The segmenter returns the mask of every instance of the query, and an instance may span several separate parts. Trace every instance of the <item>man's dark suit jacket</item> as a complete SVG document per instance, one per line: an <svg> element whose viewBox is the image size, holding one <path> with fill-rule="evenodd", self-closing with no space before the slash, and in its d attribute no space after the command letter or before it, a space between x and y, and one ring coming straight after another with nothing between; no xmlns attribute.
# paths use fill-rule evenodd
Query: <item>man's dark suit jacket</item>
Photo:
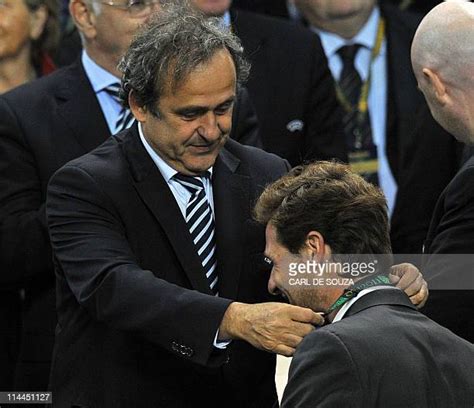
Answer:
<svg viewBox="0 0 474 408"><path fill-rule="evenodd" d="M23 333L15 388L21 390L45 390L47 385L56 322L54 292L54 277L50 244L46 226L45 213L46 187L51 175L67 162L90 151L106 140L110 134L102 111L81 63L77 62L68 67L0 96L0 286L5 293L10 289L25 288L25 299L23 307ZM257 144L256 117L247 109L251 106L244 89L239 95L234 113L233 137L247 144Z"/></svg>
<svg viewBox="0 0 474 408"><path fill-rule="evenodd" d="M411 42L420 19L417 15L400 11L394 7L382 6L381 11L386 23L388 82L387 106L386 152L390 166L398 187L395 206L391 221L391 239L394 253L421 253L422 245L427 233L432 213L438 197L457 171L461 149L453 137L443 130L432 117L422 94L417 90L417 83L411 68L410 53Z"/></svg>
<svg viewBox="0 0 474 408"><path fill-rule="evenodd" d="M252 221L252 206L265 185L286 173L289 167L288 163L274 155L229 140L213 167L213 191L215 211L219 298L212 295L185 222L173 195L158 169L145 150L135 126L105 143L91 153L69 163L54 175L48 189L47 216L57 272L58 317L59 321L52 366L51 384L56 406L95 407L259 407L272 406L275 400L274 373L274 355L255 349L247 343L235 341L223 352L213 347L214 338L230 299L251 303L269 300L267 285L268 274L260 261L264 246L263 228Z"/></svg>
<svg viewBox="0 0 474 408"><path fill-rule="evenodd" d="M422 311L431 318L467 340L474 343L474 321L473 317L474 307L474 270L474 217L474 157L470 157L440 196L435 209L425 244L425 264L423 268L425 279L434 286L440 287L450 280L457 282L456 286L468 284L470 290L431 290L428 302ZM454 263L450 258L442 257L441 254L472 254L463 257ZM432 253L436 257L429 257Z"/></svg>
<svg viewBox="0 0 474 408"><path fill-rule="evenodd" d="M342 320L319 329L305 337L297 349L290 367L288 383L282 401L282 408L334 407L387 408L444 408L453 407L466 408L471 407L474 400L474 379L472 375L474 364L474 346L418 312L403 292L387 289L367 294L353 305Z"/></svg>
<svg viewBox="0 0 474 408"><path fill-rule="evenodd" d="M247 10L254 12L265 14L277 17L288 18L288 11L287 7L286 0L233 0L232 5L237 8Z"/></svg>
<svg viewBox="0 0 474 408"><path fill-rule="evenodd" d="M238 10L231 10L231 21L234 32L241 40L245 54L252 65L250 76L246 85L257 112L260 134L265 150L269 151L289 160L292 165L300 164L306 160L337 158L346 161L347 155L341 124L341 112L333 84L333 80L319 38L306 29L283 20Z"/></svg>

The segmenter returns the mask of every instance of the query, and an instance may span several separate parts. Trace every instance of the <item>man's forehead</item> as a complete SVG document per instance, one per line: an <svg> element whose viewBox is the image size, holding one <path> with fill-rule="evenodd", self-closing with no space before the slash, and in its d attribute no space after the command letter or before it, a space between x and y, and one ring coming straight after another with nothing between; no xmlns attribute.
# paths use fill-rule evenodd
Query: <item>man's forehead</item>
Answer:
<svg viewBox="0 0 474 408"><path fill-rule="evenodd" d="M189 88L190 83L195 84L201 82L206 82L212 87L220 85L223 79L231 80L235 86L237 79L235 63L230 53L225 47L215 51L213 55L208 59L199 63L191 69L180 67L180 63L176 59L170 63L164 76L163 81L163 94L167 93L172 94L178 93L182 88Z"/></svg>
<svg viewBox="0 0 474 408"><path fill-rule="evenodd" d="M274 226L270 223L269 222L266 226L265 234L266 238L266 246L265 251L272 252L276 242L276 230Z"/></svg>

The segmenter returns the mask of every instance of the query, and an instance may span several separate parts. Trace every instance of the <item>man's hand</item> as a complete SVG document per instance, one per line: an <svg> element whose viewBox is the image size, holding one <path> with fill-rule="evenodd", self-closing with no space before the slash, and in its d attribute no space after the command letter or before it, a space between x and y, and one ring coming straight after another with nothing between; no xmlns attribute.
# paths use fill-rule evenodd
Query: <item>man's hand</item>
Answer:
<svg viewBox="0 0 474 408"><path fill-rule="evenodd" d="M391 282L404 291L409 297L412 303L419 308L424 307L429 295L427 284L419 270L414 265L407 263L392 266L389 276Z"/></svg>
<svg viewBox="0 0 474 408"><path fill-rule="evenodd" d="M234 302L227 309L219 329L219 339L240 339L248 342L257 348L287 356L293 356L295 349L304 337L315 329L314 325L322 325L324 321L323 317L310 309L279 303L246 304Z"/></svg>

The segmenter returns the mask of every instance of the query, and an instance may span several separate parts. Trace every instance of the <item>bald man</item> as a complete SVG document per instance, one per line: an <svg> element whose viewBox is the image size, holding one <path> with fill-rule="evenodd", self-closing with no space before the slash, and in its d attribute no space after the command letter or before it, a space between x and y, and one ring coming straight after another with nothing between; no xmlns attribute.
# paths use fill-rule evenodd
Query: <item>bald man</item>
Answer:
<svg viewBox="0 0 474 408"><path fill-rule="evenodd" d="M440 4L431 11L420 24L413 41L411 52L412 63L419 87L426 99L433 116L444 128L459 140L469 145L474 145L474 3L454 1ZM456 261L440 254L474 254L474 157L471 157L453 179L441 195L435 208L424 248L425 254L430 254L426 262L425 273L430 279L432 287L446 287L470 290L451 290L431 291L430 300L424 310L427 315L465 339L474 342L474 323L472 316L474 309L474 266L473 257L467 255L456 257Z"/></svg>

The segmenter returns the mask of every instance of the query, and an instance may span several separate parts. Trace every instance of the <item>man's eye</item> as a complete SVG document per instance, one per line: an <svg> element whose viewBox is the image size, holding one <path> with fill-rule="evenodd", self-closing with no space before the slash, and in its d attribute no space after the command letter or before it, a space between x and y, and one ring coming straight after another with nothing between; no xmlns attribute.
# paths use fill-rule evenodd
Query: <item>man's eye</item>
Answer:
<svg viewBox="0 0 474 408"><path fill-rule="evenodd" d="M215 112L218 115L223 115L227 113L230 109L232 106L232 104L226 104L216 109Z"/></svg>
<svg viewBox="0 0 474 408"><path fill-rule="evenodd" d="M134 8L142 8L147 5L146 4L144 0L131 0L129 3L129 7Z"/></svg>
<svg viewBox="0 0 474 408"><path fill-rule="evenodd" d="M195 112L186 112L181 114L181 117L186 120L193 120L197 118L198 116L199 115Z"/></svg>

